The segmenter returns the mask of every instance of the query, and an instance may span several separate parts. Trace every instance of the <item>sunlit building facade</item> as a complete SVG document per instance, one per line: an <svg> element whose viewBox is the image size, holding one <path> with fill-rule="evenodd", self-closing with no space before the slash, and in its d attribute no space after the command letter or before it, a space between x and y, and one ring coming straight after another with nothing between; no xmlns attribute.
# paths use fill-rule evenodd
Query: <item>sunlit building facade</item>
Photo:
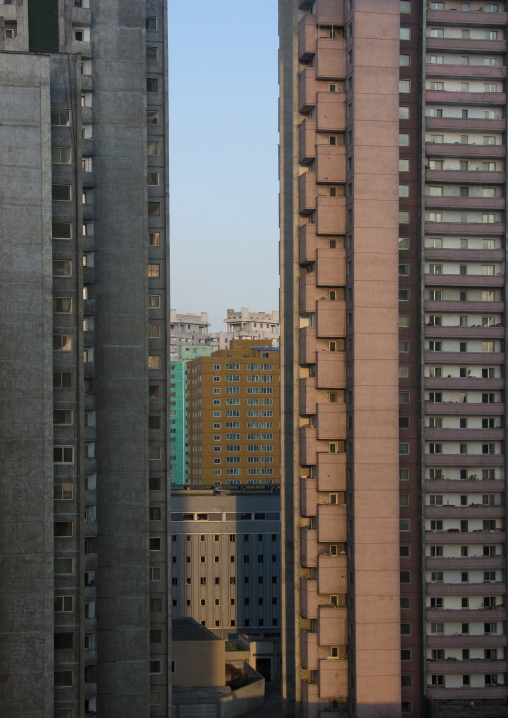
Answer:
<svg viewBox="0 0 508 718"><path fill-rule="evenodd" d="M307 716L506 716L505 383L505 285L506 37L508 17L504 3L346 0L280 1L281 254L281 437L283 544L283 654L284 696L289 715Z"/></svg>

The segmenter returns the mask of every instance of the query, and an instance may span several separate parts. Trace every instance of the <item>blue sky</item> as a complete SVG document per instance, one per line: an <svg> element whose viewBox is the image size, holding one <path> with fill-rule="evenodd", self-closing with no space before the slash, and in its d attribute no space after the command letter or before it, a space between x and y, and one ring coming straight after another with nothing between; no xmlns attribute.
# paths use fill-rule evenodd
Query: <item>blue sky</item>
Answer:
<svg viewBox="0 0 508 718"><path fill-rule="evenodd" d="M168 4L170 156L171 306L180 313L208 311L215 331L223 330L227 308L249 307L252 311L270 311L278 308L278 270L277 71L277 0L263 0L255 4L229 0L217 4L202 0L191 2L171 0Z"/></svg>

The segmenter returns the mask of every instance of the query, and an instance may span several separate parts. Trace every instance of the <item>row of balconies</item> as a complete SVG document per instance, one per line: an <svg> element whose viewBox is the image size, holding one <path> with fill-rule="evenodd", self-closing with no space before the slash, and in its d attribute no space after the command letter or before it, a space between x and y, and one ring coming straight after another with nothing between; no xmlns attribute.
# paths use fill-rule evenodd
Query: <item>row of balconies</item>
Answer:
<svg viewBox="0 0 508 718"><path fill-rule="evenodd" d="M478 65L471 64L467 65L426 63L426 78L442 77L453 79L457 78L486 79L502 79L506 78L507 70L506 66L502 65L487 66L478 64Z"/></svg>
<svg viewBox="0 0 508 718"><path fill-rule="evenodd" d="M484 314L489 313L501 313L505 311L505 303L501 301L487 302L483 301L455 300L425 300L424 305L425 312L434 314L439 313L447 313L456 312L462 315L476 312ZM435 259L435 257L429 257L429 259Z"/></svg>
<svg viewBox="0 0 508 718"><path fill-rule="evenodd" d="M425 454L425 463L429 466L459 466L463 467L480 465L484 467L500 466L504 466L504 455L472 454Z"/></svg>
<svg viewBox="0 0 508 718"><path fill-rule="evenodd" d="M490 352L487 354L484 352L425 352L425 362L432 365L437 364L457 364L462 365L465 363L469 364L494 365L503 364L505 357L504 353L498 352ZM445 404L441 404L439 413L462 413L462 409L453 403L451 405ZM468 405L468 413L469 411L469 406L473 406L472 413L485 413L481 407L493 406L485 403L484 405Z"/></svg>
<svg viewBox="0 0 508 718"><path fill-rule="evenodd" d="M425 514L427 518L440 518L438 519L457 517L462 519L469 518L499 518L505 516L505 510L503 506L479 504L475 506L454 506L450 505L434 506L429 505L425 507ZM434 539L431 543L437 543Z"/></svg>
<svg viewBox="0 0 508 718"><path fill-rule="evenodd" d="M425 128L428 130L436 129L445 130L451 130L469 132L479 131L484 132L504 132L505 128L505 119L489 119L473 117L461 118L463 117L431 117L427 116L425 119ZM501 174L503 173L487 172L484 174ZM453 68L460 67L453 64Z"/></svg>
<svg viewBox="0 0 508 718"><path fill-rule="evenodd" d="M493 699L502 700L508 698L508 688L503 685L493 686L487 686L479 688L470 688L460 687L448 688L432 686L427 686L427 694L430 699L444 701L455 699L461 701L469 701L476 702L480 700Z"/></svg>
<svg viewBox="0 0 508 718"><path fill-rule="evenodd" d="M425 377L424 382L425 389L441 389L476 390L486 391L503 390L505 386L505 380L501 377L492 379L488 378L474 377L470 376L466 377L449 377L444 376L440 377Z"/></svg>
<svg viewBox="0 0 508 718"><path fill-rule="evenodd" d="M505 479L472 479L470 475L467 480L453 479L444 477L441 479L427 479L425 483L425 489L427 493L439 493L444 492L465 494L463 493L473 493L498 492L505 486L501 483Z"/></svg>
<svg viewBox="0 0 508 718"><path fill-rule="evenodd" d="M425 95L425 100L427 104L438 104L444 106L448 104L457 104L465 107L470 106L505 107L507 94L503 92L465 92L449 90L426 90Z"/></svg>
<svg viewBox="0 0 508 718"><path fill-rule="evenodd" d="M479 647L507 646L507 636L498 634L482 635L457 634L457 635L427 635L427 648L452 647L466 648Z"/></svg>
<svg viewBox="0 0 508 718"><path fill-rule="evenodd" d="M498 144L496 145L470 144L456 143L444 143L426 142L425 149L426 156L435 157L479 157L484 158L495 157L505 157L506 153L506 146ZM437 91L436 95L444 95L445 93ZM469 94L467 93L456 93L458 94Z"/></svg>
<svg viewBox="0 0 508 718"><path fill-rule="evenodd" d="M479 326L472 326L466 327L458 325L459 326L425 326L425 337L430 339L437 338L476 338L484 341L498 339L504 339L506 329L502 326L487 327ZM468 384L471 389L473 387Z"/></svg>
<svg viewBox="0 0 508 718"><path fill-rule="evenodd" d="M434 260L443 261L448 259L457 262L504 262L505 254L503 249L466 249L430 248L425 248L425 258L429 261ZM463 306L458 305L457 311L463 312ZM504 305L500 303L501 308ZM497 311L503 311L502 308Z"/></svg>
<svg viewBox="0 0 508 718"><path fill-rule="evenodd" d="M475 54L479 53L488 56L506 52L506 40L496 40L451 38L447 37L439 38L426 37L426 47L428 52L435 50L441 50L463 54ZM473 13L468 14L473 15Z"/></svg>
<svg viewBox="0 0 508 718"><path fill-rule="evenodd" d="M501 530L492 532L482 530L470 532L463 534L457 529L452 530L426 532L426 543L433 544L457 544L466 540L468 545L477 544L503 544L505 540L505 532ZM432 595L440 595L438 591Z"/></svg>
<svg viewBox="0 0 508 718"><path fill-rule="evenodd" d="M503 441L505 437L505 433L503 429L473 429L451 428L442 428L438 429L428 428L425 431L425 437L427 441L437 441L441 442L452 441L456 442L475 441Z"/></svg>
<svg viewBox="0 0 508 718"><path fill-rule="evenodd" d="M479 569L486 570L503 569L506 563L506 559L502 556L494 557L486 557L481 556L477 557L427 557L425 563L427 570L442 570L447 569L468 570ZM472 621L474 616L470 616ZM503 611L503 619L505 615Z"/></svg>
<svg viewBox="0 0 508 718"><path fill-rule="evenodd" d="M479 274L473 275L451 274L425 274L425 282L426 286L436 286L478 287L483 288L500 287L504 287L504 274L500 274L494 275L485 275ZM436 228L435 233L438 234L442 233ZM483 234L479 230L477 234ZM470 227L476 225L465 225Z"/></svg>
<svg viewBox="0 0 508 718"><path fill-rule="evenodd" d="M505 25L508 21L508 13L504 12L493 12L489 13L481 12L454 10L435 10L429 9L427 12L427 21L428 25L435 26L444 25L442 26L477 27L494 28ZM492 41L485 41L489 43Z"/></svg>
<svg viewBox="0 0 508 718"><path fill-rule="evenodd" d="M428 209L453 209L470 210L479 209L485 211L499 210L503 211L505 207L505 201L504 197L493 197L489 198L468 196L469 197L455 196L430 196L428 194L425 198L425 207Z"/></svg>

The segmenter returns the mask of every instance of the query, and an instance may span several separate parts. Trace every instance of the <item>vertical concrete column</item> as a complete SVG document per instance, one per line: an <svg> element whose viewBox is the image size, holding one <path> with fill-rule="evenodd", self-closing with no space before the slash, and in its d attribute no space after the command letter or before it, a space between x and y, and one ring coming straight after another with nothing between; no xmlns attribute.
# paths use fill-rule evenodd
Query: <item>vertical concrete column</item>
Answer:
<svg viewBox="0 0 508 718"><path fill-rule="evenodd" d="M351 17L353 37L353 89L348 99L353 114L354 204L347 228L352 244L353 303L352 310L354 375L353 404L354 438L352 448L354 495L353 529L354 543L354 583L349 586L355 604L353 692L358 716L380 715L386 709L392 717L400 714L400 655L398 489L398 124L399 4L396 0L356 0Z"/></svg>
<svg viewBox="0 0 508 718"><path fill-rule="evenodd" d="M0 194L0 411L0 712L5 718L50 718L53 714L53 406L51 191L50 76L48 56L1 53L0 58L0 95L13 101L0 102L0 136L2 140L3 179Z"/></svg>

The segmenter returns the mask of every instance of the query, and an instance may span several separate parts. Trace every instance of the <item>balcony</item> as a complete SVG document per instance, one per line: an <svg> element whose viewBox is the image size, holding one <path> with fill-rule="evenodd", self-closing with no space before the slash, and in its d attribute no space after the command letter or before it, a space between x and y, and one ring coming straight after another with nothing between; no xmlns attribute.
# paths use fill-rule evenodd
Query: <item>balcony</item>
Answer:
<svg viewBox="0 0 508 718"><path fill-rule="evenodd" d="M300 529L300 536L301 554L300 563L302 567L317 567L317 531L305 527Z"/></svg>
<svg viewBox="0 0 508 718"><path fill-rule="evenodd" d="M318 684L314 682L302 680L301 682L302 696L302 707L303 711L302 715L304 715L308 718L319 718L319 707Z"/></svg>
<svg viewBox="0 0 508 718"><path fill-rule="evenodd" d="M317 403L317 417L316 422L317 440L332 440L341 438L345 440L346 434L346 404L330 403Z"/></svg>
<svg viewBox="0 0 508 718"><path fill-rule="evenodd" d="M317 338L330 338L345 337L346 333L346 304L345 300L317 300ZM314 305L314 312L316 309Z"/></svg>
<svg viewBox="0 0 508 718"><path fill-rule="evenodd" d="M316 327L310 326L300 328L299 337L300 364L308 364L315 363L316 359Z"/></svg>
<svg viewBox="0 0 508 718"><path fill-rule="evenodd" d="M95 268L92 266L85 266L87 267L83 267L83 283L86 284L90 284L95 282Z"/></svg>
<svg viewBox="0 0 508 718"><path fill-rule="evenodd" d="M300 379L299 383L300 387L299 402L299 413L303 415L309 415L316 414L316 382L315 377L306 377Z"/></svg>
<svg viewBox="0 0 508 718"><path fill-rule="evenodd" d="M344 4L335 0L316 0L315 6L316 14L316 21L317 25L324 25L343 26L345 23Z"/></svg>
<svg viewBox="0 0 508 718"><path fill-rule="evenodd" d="M330 38L318 37L316 50L316 56L313 63L316 69L316 79L321 80L332 80L346 77L346 40L343 38Z"/></svg>
<svg viewBox="0 0 508 718"><path fill-rule="evenodd" d="M427 531L425 535L430 543L455 544L463 543L463 537L467 535L467 543L471 545L476 544L503 544L505 539L505 535L504 531L474 531L464 534L459 531ZM468 594L475 595L484 594L487 586L489 594L492 586L497 586L501 584L481 583L467 585ZM432 596L440 596L439 590L428 593ZM455 590L456 594L458 590L458 584L450 584ZM444 584L429 584L430 587L435 586L441 586ZM493 593L503 593L500 590ZM464 589L463 585L460 590Z"/></svg>
<svg viewBox="0 0 508 718"><path fill-rule="evenodd" d="M441 492L462 493L469 493L496 492L504 490L502 479L494 480L480 480L482 479L460 480L449 479L445 478L438 480L427 479L425 483L425 490L429 493ZM318 484L317 489L320 490Z"/></svg>
<svg viewBox="0 0 508 718"><path fill-rule="evenodd" d="M483 673L489 672L494 673L505 673L508 669L508 663L503 660L495 660L489 661L478 659L466 660L468 661L454 660L434 661L428 660L427 667L428 672L443 674L454 674Z"/></svg>
<svg viewBox="0 0 508 718"><path fill-rule="evenodd" d="M316 487L318 492L327 491L331 492L346 491L346 453L339 454L317 453L317 474Z"/></svg>
<svg viewBox="0 0 508 718"><path fill-rule="evenodd" d="M316 103L316 70L313 68L306 68L299 74L299 109L301 113L308 113L312 110Z"/></svg>
<svg viewBox="0 0 508 718"><path fill-rule="evenodd" d="M330 595L345 594L347 591L347 559L345 555L335 556L331 556L327 554L322 554L318 556L318 580L317 591L318 595ZM344 537L343 541L347 540Z"/></svg>
<svg viewBox="0 0 508 718"><path fill-rule="evenodd" d="M316 130L319 132L345 132L346 126L346 97L345 93L321 92L317 92L316 102L317 106L316 111Z"/></svg>
<svg viewBox="0 0 508 718"><path fill-rule="evenodd" d="M93 122L93 108L89 106L82 106L81 109L81 116L82 124L92 124Z"/></svg>
<svg viewBox="0 0 508 718"><path fill-rule="evenodd" d="M457 557L449 558L434 558L428 557L426 560L426 569L436 571L450 569L462 570L462 571L475 569L488 570L503 569L505 562L502 556L496 557L488 557L478 556L480 557L461 558ZM469 609L466 613L470 620L476 620ZM483 611L481 616L476 617L479 620L488 620ZM454 618L449 616L447 620L466 620L466 617L458 618ZM440 620L436 618L431 620Z"/></svg>
<svg viewBox="0 0 508 718"><path fill-rule="evenodd" d="M448 52L458 52L464 54L468 54L479 53L488 55L502 53L506 52L506 40L486 40L454 38L433 38L427 37L426 40L427 51L440 50L444 50ZM490 13L482 17L489 17L497 13ZM475 13L468 12L468 15L473 16Z"/></svg>
<svg viewBox="0 0 508 718"><path fill-rule="evenodd" d="M454 610L446 609L430 609L428 608L426 612L426 621L451 621L455 622L470 621L482 621L505 620L506 616L506 612L504 608L494 609L458 609Z"/></svg>
<svg viewBox="0 0 508 718"><path fill-rule="evenodd" d="M85 474L92 474L97 472L97 461L96 457L92 457L90 458L85 458Z"/></svg>
<svg viewBox="0 0 508 718"><path fill-rule="evenodd" d="M480 274L474 275L448 274L425 274L425 286L454 287L452 286L464 288L469 287L491 288L504 286L504 275L500 273L496 275L484 275ZM492 227L496 225L465 225L468 226ZM455 230L453 234L464 234L459 230ZM433 233L440 233L437 229Z"/></svg>
<svg viewBox="0 0 508 718"><path fill-rule="evenodd" d="M435 197L426 195L425 200L425 205L426 209L459 209L463 211L468 210L497 211L503 211L505 207L505 200L501 197L488 198L480 197L471 197L449 196Z"/></svg>
<svg viewBox="0 0 508 718"><path fill-rule="evenodd" d="M93 347L95 344L95 331L91 330L93 331L84 331L83 334L83 343L84 347Z"/></svg>
<svg viewBox="0 0 508 718"><path fill-rule="evenodd" d="M298 33L298 56L300 62L308 62L314 54L316 50L316 42L317 36L316 23L316 19L315 15L305 14L299 22Z"/></svg>
<svg viewBox="0 0 508 718"><path fill-rule="evenodd" d="M318 642L320 646L344 646L348 644L347 621L347 609L344 607L340 607L332 605L320 605L318 608Z"/></svg>
<svg viewBox="0 0 508 718"><path fill-rule="evenodd" d="M504 132L505 123L504 119L467 118L449 117L425 117L425 128L428 130L448 130L461 131L467 133L475 131L488 132ZM461 66L453 65L454 68ZM494 174L488 172L484 174ZM502 173L493 173L497 175ZM444 173L449 172L445 170Z"/></svg>
<svg viewBox="0 0 508 718"><path fill-rule="evenodd" d="M316 149L316 179L318 183L345 183L346 179L346 164L345 159L346 149L344 145L317 144Z"/></svg>
<svg viewBox="0 0 508 718"><path fill-rule="evenodd" d="M303 466L311 466L316 464L316 453L317 449L316 438L316 429L310 426L300 427L300 464Z"/></svg>
<svg viewBox="0 0 508 718"><path fill-rule="evenodd" d="M441 105L452 104L463 106L474 106L489 107L496 106L503 107L506 103L506 93L498 92L466 92L435 90L426 90L425 96L427 104L437 104Z"/></svg>
<svg viewBox="0 0 508 718"><path fill-rule="evenodd" d="M444 505L442 506L426 506L425 511L426 518L436 518L441 519L445 518L476 519L484 519L503 518L505 515L505 508L501 505L486 505L479 503L475 505L461 506Z"/></svg>
<svg viewBox="0 0 508 718"><path fill-rule="evenodd" d="M425 388L430 389L456 389L464 391L473 390L480 390L486 392L488 391L503 390L505 386L505 381L503 378L491 379L472 377L451 378L445 377L425 377Z"/></svg>
<svg viewBox="0 0 508 718"><path fill-rule="evenodd" d="M300 582L300 610L302 618L313 619L317 619L318 615L317 581L314 579L301 577Z"/></svg>
<svg viewBox="0 0 508 718"><path fill-rule="evenodd" d="M505 25L508 21L508 13L502 12L494 12L490 13L453 10L427 10L427 20L428 24L433 26L446 25L465 27L472 26L490 28ZM428 43L431 38L427 38ZM485 41L489 43L494 41Z"/></svg>
<svg viewBox="0 0 508 718"><path fill-rule="evenodd" d="M313 224L304 224L299 229L299 258L300 264L304 264L316 261L316 226ZM315 271L319 271L317 267Z"/></svg>
<svg viewBox="0 0 508 718"><path fill-rule="evenodd" d="M316 292L316 275L308 273L299 278L299 310L300 314L309 313L314 313L316 310L316 303L317 299Z"/></svg>
<svg viewBox="0 0 508 718"><path fill-rule="evenodd" d="M454 262L483 262L487 263L498 262L504 262L505 257L504 250L500 249L479 249L463 250L426 248L425 253L425 259L431 261L443 261L448 259ZM463 312L465 304L461 301L460 306L457 302L457 311ZM489 302L489 311L491 311L492 304ZM485 308L485 305L483 305L482 312Z"/></svg>
<svg viewBox="0 0 508 718"><path fill-rule="evenodd" d="M299 125L299 164L310 164L315 157L316 153L316 121L307 119Z"/></svg>
<svg viewBox="0 0 508 718"><path fill-rule="evenodd" d="M95 314L95 299L84 299L83 302L83 313L85 317L89 317Z"/></svg>
<svg viewBox="0 0 508 718"><path fill-rule="evenodd" d="M431 143L427 142L425 145L425 152L427 156L436 157L444 156L447 157L470 157L489 158L504 157L506 153L506 145L493 145L452 143ZM444 93L433 93L442 95Z"/></svg>
<svg viewBox="0 0 508 718"><path fill-rule="evenodd" d="M84 377L87 378L94 378L96 374L95 369L95 363L91 361L87 362L84 362L83 366L84 370Z"/></svg>
<svg viewBox="0 0 508 718"><path fill-rule="evenodd" d="M426 454L425 457L426 464L429 466L455 467L459 466L463 467L472 466L481 466L485 468L499 466L504 466L504 455L472 454Z"/></svg>
<svg viewBox="0 0 508 718"><path fill-rule="evenodd" d="M319 665L318 660L318 637L317 633L305 630L301 630L301 652L302 668L308 670L317 670Z"/></svg>
<svg viewBox="0 0 508 718"><path fill-rule="evenodd" d="M306 517L317 516L317 506L316 479L312 478L300 478L300 515Z"/></svg>
<svg viewBox="0 0 508 718"><path fill-rule="evenodd" d="M430 313L453 312L458 312L462 314L476 313L501 313L505 311L505 306L504 302L460 301L447 300L443 301L436 301L426 300L424 306L426 312Z"/></svg>
<svg viewBox="0 0 508 718"><path fill-rule="evenodd" d="M313 172L305 172L299 176L298 180L299 196L299 214L311 214L316 208L316 174Z"/></svg>
<svg viewBox="0 0 508 718"><path fill-rule="evenodd" d="M318 536L318 542L329 542L334 543L347 541L347 524L346 520L347 512L345 505L329 504L318 504L317 509L318 522L317 526ZM330 556L326 557L322 556L318 558L318 564L321 568L321 560L325 558L336 561L341 558L343 558L345 564L345 557L341 557ZM320 586L319 593L323 593Z"/></svg>
<svg viewBox="0 0 508 718"><path fill-rule="evenodd" d="M434 78L444 78L479 79L492 80L498 79L503 80L506 76L506 66L501 65L493 66L476 65L440 64L426 63L426 76Z"/></svg>
<svg viewBox="0 0 508 718"><path fill-rule="evenodd" d="M425 434L426 441L502 441L504 438L504 429L458 429L426 429Z"/></svg>
<svg viewBox="0 0 508 718"><path fill-rule="evenodd" d="M480 325L467 327L457 326L425 326L425 334L426 338L475 338L485 340L503 339L505 334L505 330L503 326L484 327Z"/></svg>
<svg viewBox="0 0 508 718"><path fill-rule="evenodd" d="M467 355L467 364L483 364L487 363L490 365L500 364L504 363L505 354L498 352L491 353L477 352L469 352L465 353L457 352L425 352L425 361L431 364L463 364L465 355ZM485 413L480 409L478 409L478 405L468 405L468 413L471 407L473 412L480 413ZM446 407L444 413L461 413L453 410L447 411ZM442 408L449 405L446 403L441 405ZM494 406L492 404L480 406Z"/></svg>
<svg viewBox="0 0 508 718"><path fill-rule="evenodd" d="M504 596L506 589L506 584L502 583L489 583L486 582L474 584L458 584L426 583L426 592L428 596L456 596L460 595L477 596L483 596L486 594L494 596Z"/></svg>
<svg viewBox="0 0 508 718"><path fill-rule="evenodd" d="M321 659L319 662L319 697L322 699L328 699L340 697L346 699L348 696L348 664L347 660L330 659Z"/></svg>
<svg viewBox="0 0 508 718"><path fill-rule="evenodd" d="M462 648L485 647L495 647L507 645L507 637L502 635L481 635L458 634L454 635L427 636L427 648L454 647Z"/></svg>
<svg viewBox="0 0 508 718"><path fill-rule="evenodd" d="M492 686L468 688L441 688L433 686L428 686L427 691L428 695L431 700L438 700L443 701L452 700L458 700L462 701L469 700L476 703L480 700L491 699L505 700L508 696L508 687L500 685L498 686ZM461 643L460 645L467 645Z"/></svg>
<svg viewBox="0 0 508 718"><path fill-rule="evenodd" d="M344 287L346 283L346 251L343 249L326 249L322 248L316 250L316 282L317 286L337 287Z"/></svg>
<svg viewBox="0 0 508 718"><path fill-rule="evenodd" d="M319 389L336 389L345 388L346 384L346 359L345 352L318 352L316 358L316 387Z"/></svg>
<svg viewBox="0 0 508 718"><path fill-rule="evenodd" d="M319 196L317 199L316 225L316 231L318 235L344 235L346 227L346 201L344 197Z"/></svg>

